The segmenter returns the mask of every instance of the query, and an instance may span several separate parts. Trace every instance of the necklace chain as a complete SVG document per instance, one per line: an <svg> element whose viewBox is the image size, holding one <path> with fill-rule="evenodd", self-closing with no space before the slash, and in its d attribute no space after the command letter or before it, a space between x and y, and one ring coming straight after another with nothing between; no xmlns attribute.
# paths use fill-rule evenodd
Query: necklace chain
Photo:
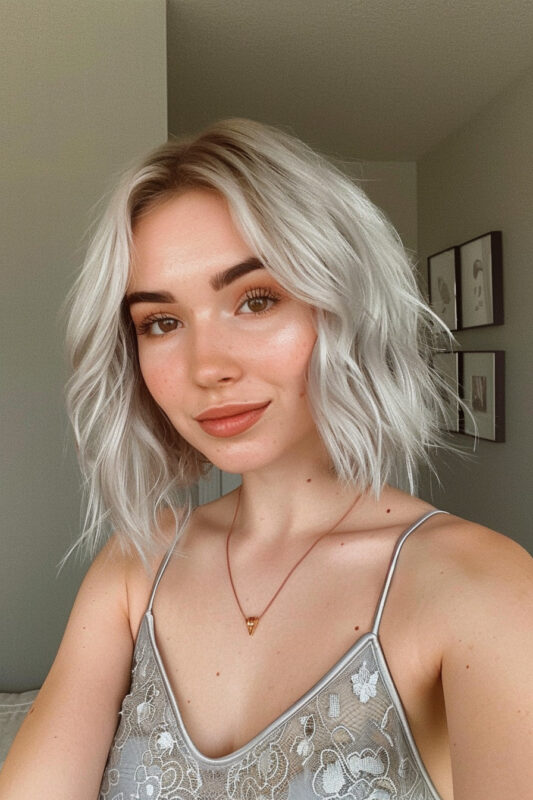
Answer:
<svg viewBox="0 0 533 800"><path fill-rule="evenodd" d="M310 546L293 566L280 585L260 615L247 617L243 609L237 594L234 583L231 570L229 554L229 542L239 508L242 484L238 492L238 497L236 507L231 525L226 538L226 556L228 572L233 592L238 606L247 626L248 632L250 636L254 633L259 621L268 610L285 585L288 580L298 566L311 551L319 541L334 530L345 518L353 509L362 495L358 495L355 500L349 508L335 524L328 530L320 535Z"/></svg>

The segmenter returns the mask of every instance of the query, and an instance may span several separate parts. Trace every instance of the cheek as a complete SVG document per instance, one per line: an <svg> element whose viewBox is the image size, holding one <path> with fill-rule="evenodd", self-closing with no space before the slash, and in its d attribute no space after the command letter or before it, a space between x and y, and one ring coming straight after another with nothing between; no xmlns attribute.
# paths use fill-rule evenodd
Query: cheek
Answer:
<svg viewBox="0 0 533 800"><path fill-rule="evenodd" d="M139 364L141 373L145 384L154 401L164 409L169 400L176 391L176 386L180 384L181 380L178 367L174 363L172 370L169 369L168 360L158 357L154 357L153 353L146 354L141 352L139 355Z"/></svg>
<svg viewBox="0 0 533 800"><path fill-rule="evenodd" d="M254 348L256 362L269 369L269 374L275 374L280 384L296 381L303 383L309 362L317 337L316 330L303 320L296 319L290 324L284 326L273 335L260 342Z"/></svg>

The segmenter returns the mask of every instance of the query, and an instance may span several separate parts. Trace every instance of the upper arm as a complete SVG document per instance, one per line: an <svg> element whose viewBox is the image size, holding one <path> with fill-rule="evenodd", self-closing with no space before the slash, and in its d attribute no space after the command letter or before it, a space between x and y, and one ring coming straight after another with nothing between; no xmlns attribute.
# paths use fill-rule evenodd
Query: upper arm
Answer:
<svg viewBox="0 0 533 800"><path fill-rule="evenodd" d="M444 603L445 643L442 662L442 678L450 745L455 800L500 800L505 797L528 797L533 782L533 560L526 551L510 539L477 526L466 524L454 577L449 584Z"/></svg>
<svg viewBox="0 0 533 800"><path fill-rule="evenodd" d="M86 574L75 601L59 650L48 675L12 746L0 777L0 794L3 800L37 796L42 800L73 800L93 800L97 795L109 748L116 728L121 702L129 687L133 645L128 616L128 603L126 583L126 558L113 538L100 552Z"/></svg>

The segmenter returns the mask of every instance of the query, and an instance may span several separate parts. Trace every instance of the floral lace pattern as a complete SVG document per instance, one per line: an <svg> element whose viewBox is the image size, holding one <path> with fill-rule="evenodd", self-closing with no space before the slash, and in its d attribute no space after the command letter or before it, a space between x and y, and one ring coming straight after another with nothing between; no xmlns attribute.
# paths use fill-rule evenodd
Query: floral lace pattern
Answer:
<svg viewBox="0 0 533 800"><path fill-rule="evenodd" d="M359 698L362 703L367 703L371 697L375 697L377 693L376 686L378 678L378 671L376 671L371 674L366 665L366 661L364 661L358 672L350 677L353 685L353 691Z"/></svg>
<svg viewBox="0 0 533 800"><path fill-rule="evenodd" d="M390 677L385 676L378 657L379 645L375 636L363 637L346 664L337 670L290 713L284 714L248 745L222 759L199 758L187 744L180 721L176 715L151 642L146 615L140 629L135 649L130 692L124 699L100 789L99 800L280 800L440 800L426 773L396 700L390 690Z"/></svg>

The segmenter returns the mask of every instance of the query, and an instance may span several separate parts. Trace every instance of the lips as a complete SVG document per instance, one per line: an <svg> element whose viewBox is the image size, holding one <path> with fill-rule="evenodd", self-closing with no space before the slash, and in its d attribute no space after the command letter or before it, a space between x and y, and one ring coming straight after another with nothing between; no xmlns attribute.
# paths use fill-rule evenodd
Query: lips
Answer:
<svg viewBox="0 0 533 800"><path fill-rule="evenodd" d="M234 436L242 433L250 428L258 422L261 418L270 404L270 401L264 405L250 404L244 407L246 410L236 414L227 415L228 410L234 410L236 406L232 407L228 406L217 409L215 413L223 413L226 415L215 418L211 417L202 419L197 419L198 423L206 433L213 436L225 438ZM212 415L214 412L214 408L205 412L199 416Z"/></svg>
<svg viewBox="0 0 533 800"><path fill-rule="evenodd" d="M221 419L246 413L257 409L266 407L270 401L265 402L244 404L227 404L223 406L213 407L207 409L194 418L198 421Z"/></svg>

